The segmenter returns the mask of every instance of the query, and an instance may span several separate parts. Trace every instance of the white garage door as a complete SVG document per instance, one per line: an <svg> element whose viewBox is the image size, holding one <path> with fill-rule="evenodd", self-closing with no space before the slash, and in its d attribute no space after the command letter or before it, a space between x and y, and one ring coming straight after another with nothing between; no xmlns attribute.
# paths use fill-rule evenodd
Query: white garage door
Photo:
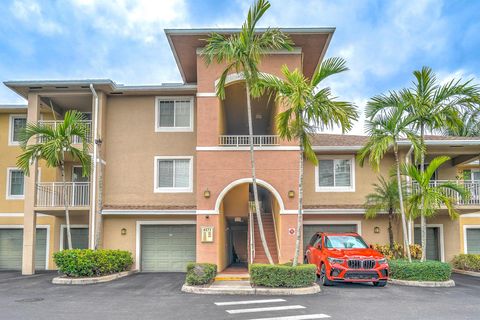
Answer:
<svg viewBox="0 0 480 320"><path fill-rule="evenodd" d="M141 270L148 272L168 271L169 272L185 272L188 263L196 261L196 225L142 225L141 230Z"/></svg>
<svg viewBox="0 0 480 320"><path fill-rule="evenodd" d="M468 228L466 229L467 247L467 253L470 254L480 254L480 228Z"/></svg>
<svg viewBox="0 0 480 320"><path fill-rule="evenodd" d="M23 237L23 229L17 228L19 229L1 228L0 226L0 269L5 269L16 270L21 269L22 265ZM47 232L46 229L37 229L36 234L36 240L35 263L36 269L45 269L46 263Z"/></svg>
<svg viewBox="0 0 480 320"><path fill-rule="evenodd" d="M320 232L358 232L356 224L308 224L303 226L303 247L305 251L307 244L315 233Z"/></svg>

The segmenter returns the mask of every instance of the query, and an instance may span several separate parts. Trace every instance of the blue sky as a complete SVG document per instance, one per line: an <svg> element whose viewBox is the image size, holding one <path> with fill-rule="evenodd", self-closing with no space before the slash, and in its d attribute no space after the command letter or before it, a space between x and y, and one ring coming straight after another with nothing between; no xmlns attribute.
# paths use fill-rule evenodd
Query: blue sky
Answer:
<svg viewBox="0 0 480 320"><path fill-rule="evenodd" d="M163 32L163 28L218 27L239 27L252 1L174 0L131 1L127 0L63 0L59 1L21 0L1 0L0 23L0 80L110 78L118 83L129 84L158 84L164 82L180 82L181 78ZM480 1L468 0L447 1L417 0L367 1L333 0L271 0L271 6L260 26L290 27L335 26L336 31L326 56L344 56L351 70L329 81L335 95L354 102L362 109L369 97L387 90L407 86L412 79L411 72L425 65L431 66L442 80L458 77L480 79L480 18ZM5 87L0 85L0 104L25 102ZM361 120L352 133L362 133Z"/></svg>

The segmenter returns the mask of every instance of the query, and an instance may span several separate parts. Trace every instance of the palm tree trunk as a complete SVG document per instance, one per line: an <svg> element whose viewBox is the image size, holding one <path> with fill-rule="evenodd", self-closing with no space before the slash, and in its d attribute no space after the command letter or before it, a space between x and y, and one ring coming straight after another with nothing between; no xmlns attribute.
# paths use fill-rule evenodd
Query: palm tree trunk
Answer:
<svg viewBox="0 0 480 320"><path fill-rule="evenodd" d="M250 89L248 83L246 83L247 107L248 119L249 137L250 155L252 175L252 182L256 214L260 236L263 248L265 252L267 258L270 264L274 264L267 244L263 227L258 196L258 191L256 179L256 174L254 153L253 126L251 104Z"/></svg>
<svg viewBox="0 0 480 320"><path fill-rule="evenodd" d="M67 237L68 249L71 250L72 248L72 241L71 236L70 221L69 212L68 201L68 197L66 188L65 169L64 151L62 150L61 157L62 155L61 164L61 171L63 186L63 193L65 212L66 221Z"/></svg>
<svg viewBox="0 0 480 320"><path fill-rule="evenodd" d="M393 249L394 243L393 230L392 226L393 214L393 207L389 208L388 219L388 225L389 241L390 249Z"/></svg>
<svg viewBox="0 0 480 320"><path fill-rule="evenodd" d="M298 204L297 227L297 233L295 247L295 254L293 260L293 267L297 266L298 262L298 258L300 253L300 244L302 235L303 217L303 179L304 171L303 154L304 150L302 137L299 142L300 147L299 158L299 174L298 197Z"/></svg>
<svg viewBox="0 0 480 320"><path fill-rule="evenodd" d="M409 262L411 262L410 248L409 248L407 232L406 216L405 211L403 199L402 185L400 173L400 166L398 152L398 146L395 141L394 149L395 161L396 169L397 181L399 196L400 208L402 221L403 241L406 252Z"/></svg>
<svg viewBox="0 0 480 320"><path fill-rule="evenodd" d="M426 240L427 242L426 236L427 230L425 212L424 197L422 196L421 218L421 237L422 253L421 260L422 262L426 261ZM425 169L425 154L422 150L421 155L421 170L422 174L424 173ZM424 125L422 122L421 127L421 133L420 137L422 145L424 142Z"/></svg>
<svg viewBox="0 0 480 320"><path fill-rule="evenodd" d="M98 193L97 200L98 210L102 211L103 201L103 174L101 156L100 149L101 145L98 146L99 149L97 154L99 159L98 168ZM100 242L101 234L101 229L103 225L102 217L101 212L96 216L95 223L96 221L95 230L95 238L94 249L97 250L99 246ZM92 213L97 215L97 207L95 207L95 212ZM97 166L97 163L93 164ZM97 162L96 158L94 161Z"/></svg>

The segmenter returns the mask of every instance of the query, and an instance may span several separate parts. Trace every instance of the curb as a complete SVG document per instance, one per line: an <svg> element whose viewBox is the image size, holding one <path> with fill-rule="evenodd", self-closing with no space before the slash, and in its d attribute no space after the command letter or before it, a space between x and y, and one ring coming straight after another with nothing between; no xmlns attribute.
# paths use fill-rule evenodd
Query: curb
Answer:
<svg viewBox="0 0 480 320"><path fill-rule="evenodd" d="M470 271L458 269L452 269L452 272L465 275L476 277L480 277L480 272Z"/></svg>
<svg viewBox="0 0 480 320"><path fill-rule="evenodd" d="M86 285L107 282L111 281L128 276L139 271L136 270L132 270L130 271L126 271L99 277L81 278L72 278L65 276L56 277L52 279L52 284L65 285Z"/></svg>
<svg viewBox="0 0 480 320"><path fill-rule="evenodd" d="M395 285L411 286L416 287L454 287L456 283L452 280L444 281L413 281L407 280L389 279L388 282Z"/></svg>
<svg viewBox="0 0 480 320"><path fill-rule="evenodd" d="M309 287L299 288L278 288L256 287L231 287L213 288L209 286L191 286L184 284L181 290L186 293L205 294L237 295L304 295L315 294L321 292L320 286L317 283Z"/></svg>

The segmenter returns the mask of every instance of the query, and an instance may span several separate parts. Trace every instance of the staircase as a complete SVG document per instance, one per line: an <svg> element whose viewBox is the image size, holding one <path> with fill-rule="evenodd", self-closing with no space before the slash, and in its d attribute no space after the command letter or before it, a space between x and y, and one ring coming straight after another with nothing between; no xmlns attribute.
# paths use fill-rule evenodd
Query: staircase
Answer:
<svg viewBox="0 0 480 320"><path fill-rule="evenodd" d="M262 217L263 227L267 244L274 263L278 263L278 255L276 243L275 230L274 224L273 217L271 213L262 213ZM267 257L263 248L258 225L256 214L253 214L254 228L254 236L255 252L254 263L269 263Z"/></svg>

